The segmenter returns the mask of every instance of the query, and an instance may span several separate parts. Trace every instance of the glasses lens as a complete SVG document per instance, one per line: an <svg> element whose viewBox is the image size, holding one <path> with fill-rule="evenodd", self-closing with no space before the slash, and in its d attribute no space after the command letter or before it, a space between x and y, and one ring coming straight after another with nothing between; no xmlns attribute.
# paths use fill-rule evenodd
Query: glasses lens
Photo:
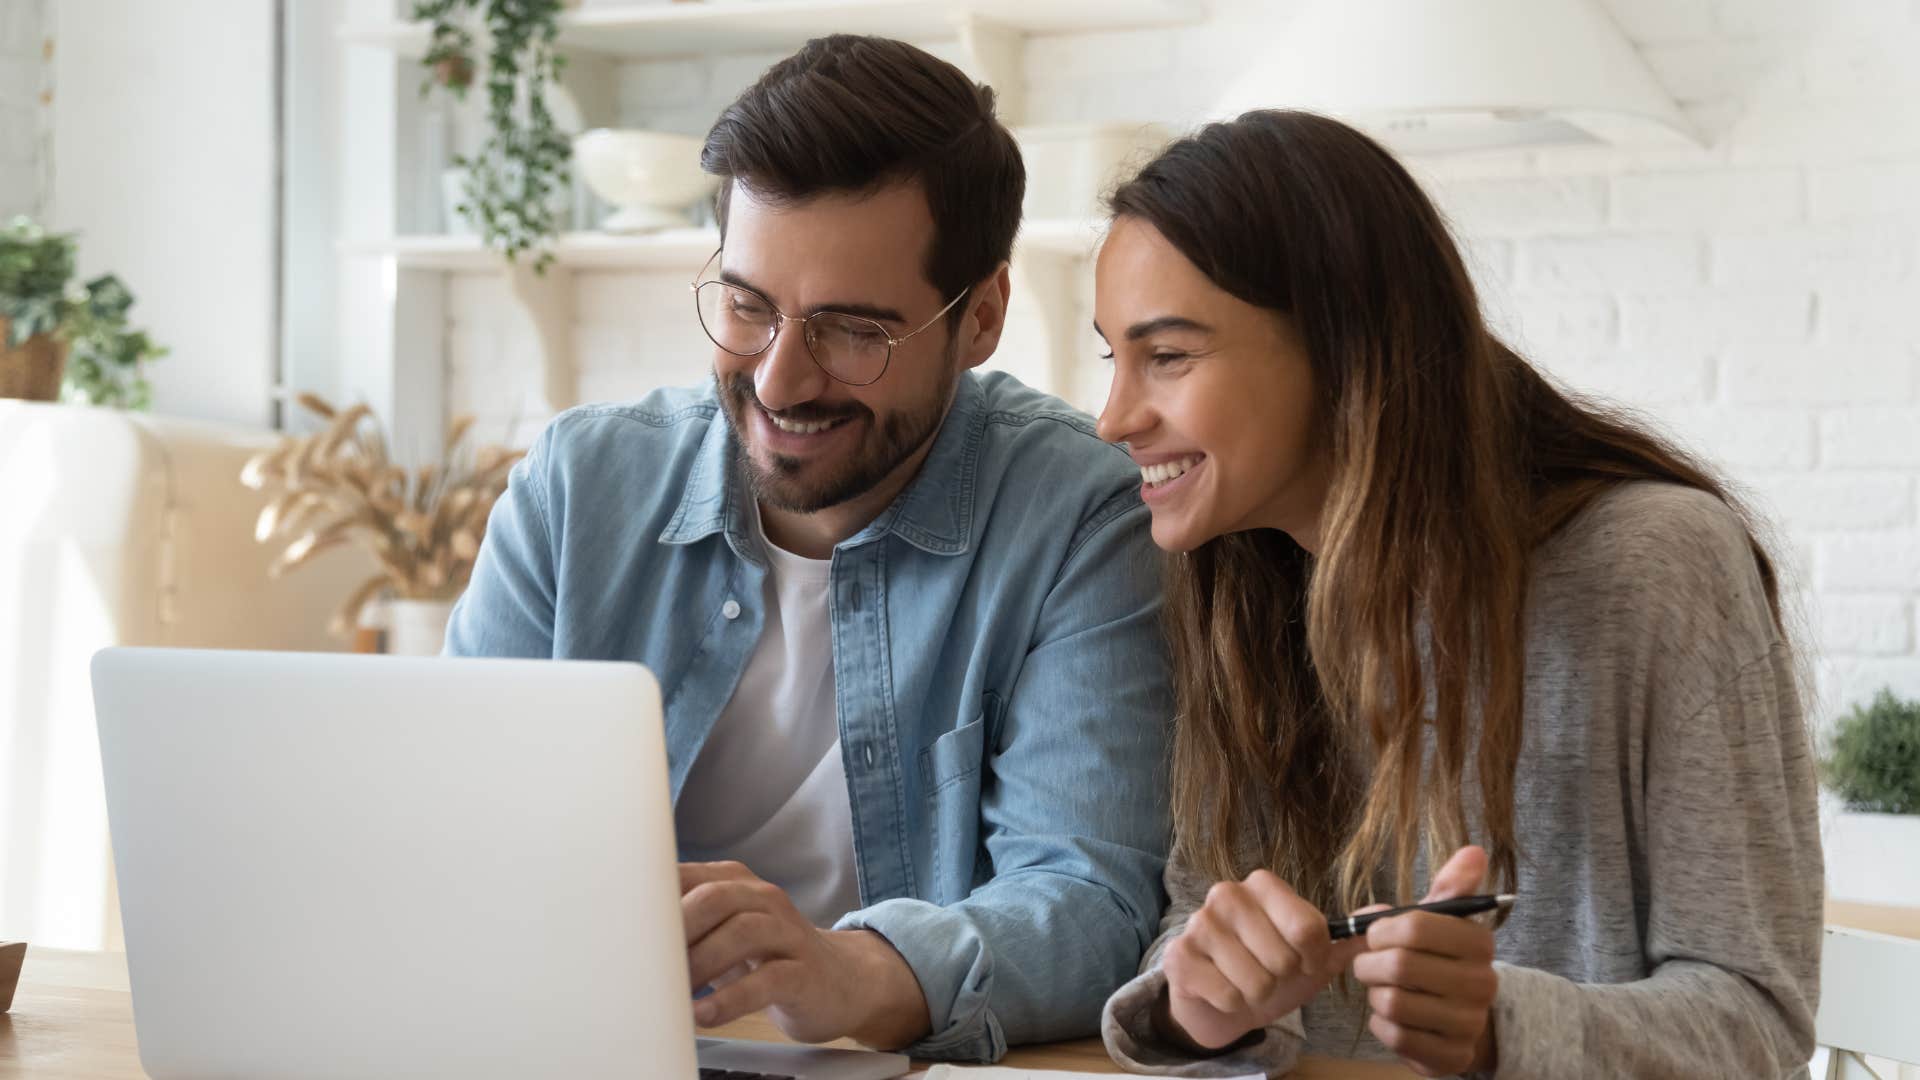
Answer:
<svg viewBox="0 0 1920 1080"><path fill-rule="evenodd" d="M891 348L887 332L879 323L859 317L825 313L816 316L807 322L807 343L816 360L833 376L848 383L859 385L876 381L885 370Z"/></svg>
<svg viewBox="0 0 1920 1080"><path fill-rule="evenodd" d="M778 316L770 304L754 294L714 280L703 284L696 291L698 313L703 328L717 346L736 355L754 355L764 350L774 337Z"/></svg>

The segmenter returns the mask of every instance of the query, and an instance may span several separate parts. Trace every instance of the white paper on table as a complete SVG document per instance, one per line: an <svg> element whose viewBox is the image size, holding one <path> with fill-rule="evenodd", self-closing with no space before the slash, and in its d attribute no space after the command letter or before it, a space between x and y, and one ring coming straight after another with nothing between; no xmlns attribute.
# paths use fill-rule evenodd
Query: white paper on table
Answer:
<svg viewBox="0 0 1920 1080"><path fill-rule="evenodd" d="M925 1072L928 1080L1113 1080L1112 1075L1101 1072L1069 1072L1060 1068L1007 1068L1002 1065L936 1065ZM1264 1072L1249 1072L1244 1076L1229 1076L1228 1080L1268 1080Z"/></svg>

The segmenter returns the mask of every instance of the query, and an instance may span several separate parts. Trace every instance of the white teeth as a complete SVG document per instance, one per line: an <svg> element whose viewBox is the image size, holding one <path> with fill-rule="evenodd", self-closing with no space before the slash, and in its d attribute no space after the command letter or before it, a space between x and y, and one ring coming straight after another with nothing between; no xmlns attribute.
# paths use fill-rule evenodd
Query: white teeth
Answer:
<svg viewBox="0 0 1920 1080"><path fill-rule="evenodd" d="M1199 455L1177 460L1141 467L1142 481L1151 486L1157 486L1177 478L1198 464L1201 459Z"/></svg>
<svg viewBox="0 0 1920 1080"><path fill-rule="evenodd" d="M805 435L820 432L836 425L840 420L834 420L818 422L794 422L786 420L767 412L768 417L777 428L786 432Z"/></svg>

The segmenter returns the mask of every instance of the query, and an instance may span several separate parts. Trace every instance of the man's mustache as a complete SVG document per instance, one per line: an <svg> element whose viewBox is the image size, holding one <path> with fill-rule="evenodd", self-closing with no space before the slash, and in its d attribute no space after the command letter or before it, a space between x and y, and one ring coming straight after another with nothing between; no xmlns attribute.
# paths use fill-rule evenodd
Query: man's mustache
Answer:
<svg viewBox="0 0 1920 1080"><path fill-rule="evenodd" d="M870 410L856 402L840 407L828 407L813 402L801 403L784 410L767 409L759 400L751 382L744 374L736 373L727 377L722 386L728 397L744 406L750 406L791 423L811 423L828 422L870 414Z"/></svg>

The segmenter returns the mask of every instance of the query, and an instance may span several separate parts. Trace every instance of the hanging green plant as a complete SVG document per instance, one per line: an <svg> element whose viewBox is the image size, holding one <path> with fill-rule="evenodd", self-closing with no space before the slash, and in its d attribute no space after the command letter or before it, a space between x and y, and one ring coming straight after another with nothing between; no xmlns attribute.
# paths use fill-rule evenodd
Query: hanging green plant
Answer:
<svg viewBox="0 0 1920 1080"><path fill-rule="evenodd" d="M546 101L547 86L557 82L565 61L555 45L562 0L414 0L412 18L430 23L431 37L423 62L428 74L422 93L439 84L462 100L476 73L474 17L482 19L489 45L485 66L489 133L478 154L456 159L467 171L465 202L458 210L477 224L485 242L512 260L531 252L536 270L543 271L552 260L551 242L561 228L553 197L570 187L571 140L558 129Z"/></svg>

